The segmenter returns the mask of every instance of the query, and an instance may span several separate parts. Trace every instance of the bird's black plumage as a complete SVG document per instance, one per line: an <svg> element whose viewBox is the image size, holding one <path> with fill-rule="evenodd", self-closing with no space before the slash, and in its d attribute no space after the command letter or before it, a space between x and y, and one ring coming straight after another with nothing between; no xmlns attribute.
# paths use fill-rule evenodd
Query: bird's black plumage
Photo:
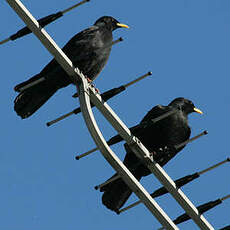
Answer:
<svg viewBox="0 0 230 230"><path fill-rule="evenodd" d="M64 53L68 56L73 63L74 66L79 68L81 72L90 79L94 80L104 67L108 60L110 53L113 39L112 32L116 29L120 27L128 28L128 26L121 24L115 19L109 16L104 16L97 20L94 25L82 31L74 36L63 48ZM15 91L20 92L20 93L16 98L14 102L14 108L17 114L23 118L27 118L37 110L59 89L67 86L72 83L68 75L57 62L54 58L41 72L28 80L15 86ZM45 78L45 80L21 92L21 88L41 78Z"/></svg>
<svg viewBox="0 0 230 230"><path fill-rule="evenodd" d="M141 123L150 121L155 118L160 116L165 113L172 110L176 110L176 112L169 116L151 125L149 125L144 128L135 128L133 134L138 137L145 146L153 155L154 160L158 162L162 166L166 164L171 159L184 148L176 149L174 146L183 142L189 139L191 131L188 122L188 114L194 112L202 113L201 111L195 108L194 104L191 101L184 98L176 98L167 106L158 105L152 108L145 116L142 120ZM99 191L104 192L102 199L103 204L108 208L114 211L119 210L128 199L132 192L122 179L120 178L102 187ZM148 168L144 166L132 151L126 143L125 145L126 155L124 161L124 163L138 180L142 177L150 174Z"/></svg>

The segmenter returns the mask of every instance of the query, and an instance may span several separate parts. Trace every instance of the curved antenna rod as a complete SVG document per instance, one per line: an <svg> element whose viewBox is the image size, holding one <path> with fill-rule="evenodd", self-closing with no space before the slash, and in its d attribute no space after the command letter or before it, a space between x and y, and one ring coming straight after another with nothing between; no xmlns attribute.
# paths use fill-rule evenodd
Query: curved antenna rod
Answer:
<svg viewBox="0 0 230 230"><path fill-rule="evenodd" d="M147 77L148 76L153 75L151 74L153 73L149 72L128 83L119 87L114 88L107 91L101 94L102 99L105 101L106 101L124 91L128 87L134 84ZM76 115L77 114L81 112L80 107L78 107L72 111L61 116L51 121L46 123L46 124L48 127L70 116L74 114ZM77 93L72 96L74 97L78 97L78 95ZM91 102L91 107L95 107L94 106Z"/></svg>
<svg viewBox="0 0 230 230"><path fill-rule="evenodd" d="M95 88L88 88L86 79L82 79L83 83L78 86L78 92L80 92L79 96L81 108L87 127L90 132L92 137L99 148L102 154L105 158L110 164L122 177L128 185L145 204L146 206L157 219L168 229L178 229L174 223L170 219L167 215L160 207L151 197L148 193L144 188L136 179L124 165L111 149L110 149L102 135L97 125L94 117L92 111L90 103L89 95L93 95L97 97L94 92L92 92ZM136 140L131 134L129 130L115 114L114 115L119 124L117 128L119 130L123 130L124 134L124 137L127 141L129 143L135 144Z"/></svg>
<svg viewBox="0 0 230 230"><path fill-rule="evenodd" d="M49 24L61 17L66 13L75 8L85 3L91 1L89 0L84 0L62 11L60 11L56 13L51 14L42 18L38 19L38 22L41 27L44 27ZM0 45L1 45L11 40L12 41L13 41L26 35L31 33L31 31L27 26L25 27L24 27L8 38L1 41L0 40Z"/></svg>

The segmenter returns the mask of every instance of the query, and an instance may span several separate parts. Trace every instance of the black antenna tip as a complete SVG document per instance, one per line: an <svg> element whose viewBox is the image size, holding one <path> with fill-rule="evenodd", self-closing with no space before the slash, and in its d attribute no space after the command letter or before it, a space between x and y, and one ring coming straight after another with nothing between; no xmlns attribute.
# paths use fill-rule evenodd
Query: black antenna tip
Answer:
<svg viewBox="0 0 230 230"><path fill-rule="evenodd" d="M227 161L230 161L230 158L227 158Z"/></svg>
<svg viewBox="0 0 230 230"><path fill-rule="evenodd" d="M152 73L150 70L148 73L149 76L153 74Z"/></svg>
<svg viewBox="0 0 230 230"><path fill-rule="evenodd" d="M119 39L119 41L123 41L124 40L121 36Z"/></svg>
<svg viewBox="0 0 230 230"><path fill-rule="evenodd" d="M206 134L207 136L208 132L206 129L203 133L204 133L205 136Z"/></svg>
<svg viewBox="0 0 230 230"><path fill-rule="evenodd" d="M78 156L76 156L75 159L78 160L81 158Z"/></svg>
<svg viewBox="0 0 230 230"><path fill-rule="evenodd" d="M99 186L95 186L94 189L97 190L99 189Z"/></svg>
<svg viewBox="0 0 230 230"><path fill-rule="evenodd" d="M48 122L45 124L49 127L51 125L50 122Z"/></svg>

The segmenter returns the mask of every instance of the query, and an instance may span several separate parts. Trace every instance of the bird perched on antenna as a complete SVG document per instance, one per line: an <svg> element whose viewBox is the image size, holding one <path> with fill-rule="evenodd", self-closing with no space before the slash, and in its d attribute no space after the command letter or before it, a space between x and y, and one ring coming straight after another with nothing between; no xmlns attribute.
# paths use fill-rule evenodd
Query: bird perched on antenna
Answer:
<svg viewBox="0 0 230 230"><path fill-rule="evenodd" d="M194 105L192 101L184 98L176 98L167 106L158 105L152 108L145 116L140 123L148 122L171 111L176 111L168 116L151 125L137 129L132 133L140 139L140 140L153 156L153 159L162 166L166 164L170 160L180 151L185 147L181 145L178 149L174 147L189 139L191 132L191 130L188 124L188 115L193 112L196 112L202 114L201 110L197 109ZM105 193L102 196L102 203L109 209L116 212L122 207L132 193L131 189L126 185L122 178L119 178L105 185L100 188L100 191ZM126 166L138 180L150 174L149 169L145 165L141 163L139 158L134 154L129 146L125 144L126 155L124 161ZM116 173L112 178L117 175Z"/></svg>
<svg viewBox="0 0 230 230"><path fill-rule="evenodd" d="M82 31L74 36L63 48L64 53L69 57L75 67L78 67L81 72L90 80L93 81L103 69L108 60L111 50L113 37L112 32L118 28L129 28L127 25L119 23L117 20L109 16L103 16L96 21L94 25ZM41 72L28 80L17 85L14 89L19 93L14 102L14 109L19 116L23 119L29 117L35 112L59 89L67 86L72 83L68 75L54 58L50 63L48 63Z"/></svg>

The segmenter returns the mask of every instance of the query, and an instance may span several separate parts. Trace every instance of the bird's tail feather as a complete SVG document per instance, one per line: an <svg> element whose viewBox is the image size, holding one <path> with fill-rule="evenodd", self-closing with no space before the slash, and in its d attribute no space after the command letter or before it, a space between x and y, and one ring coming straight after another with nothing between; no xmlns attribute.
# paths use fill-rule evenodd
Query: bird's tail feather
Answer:
<svg viewBox="0 0 230 230"><path fill-rule="evenodd" d="M119 178L100 188L100 191L104 193L102 197L102 203L109 209L116 212L123 206L130 196L132 192L132 191L127 185L121 178ZM141 176L139 176L135 175L136 179L139 181L141 178ZM112 178L117 175L116 173Z"/></svg>
<svg viewBox="0 0 230 230"><path fill-rule="evenodd" d="M51 85L50 83L45 80L24 90L15 98L14 103L14 109L19 116L23 119L24 119L30 116L35 112L53 95L58 89L55 85ZM20 88L25 86L30 83L32 83L34 79L35 80L39 79L39 75L35 75L34 77L16 86L15 89L16 91L20 90Z"/></svg>

